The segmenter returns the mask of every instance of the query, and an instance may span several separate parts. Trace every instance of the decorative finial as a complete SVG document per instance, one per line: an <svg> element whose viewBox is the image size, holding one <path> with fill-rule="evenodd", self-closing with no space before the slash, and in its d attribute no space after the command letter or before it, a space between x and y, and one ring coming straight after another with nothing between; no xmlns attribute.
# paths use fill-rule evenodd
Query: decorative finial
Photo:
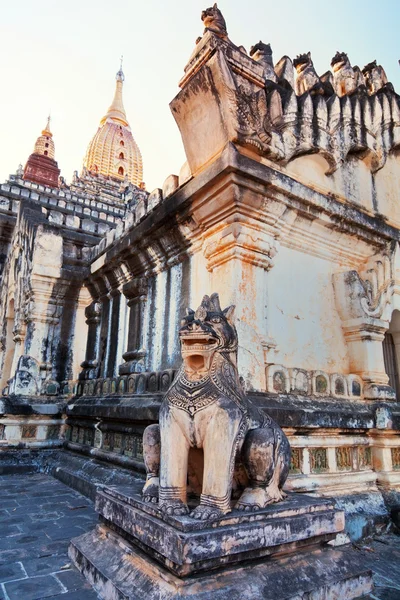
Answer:
<svg viewBox="0 0 400 600"><path fill-rule="evenodd" d="M203 21L205 28L204 33L210 31L214 33L223 39L228 40L227 28L225 20L221 12L218 7L216 2L213 6L202 11L201 16L201 20Z"/></svg>
<svg viewBox="0 0 400 600"><path fill-rule="evenodd" d="M120 67L119 71L118 71L116 76L116 80L119 81L123 82L125 78L124 75L122 68L123 60L123 55L121 55L120 60Z"/></svg>
<svg viewBox="0 0 400 600"><path fill-rule="evenodd" d="M45 127L43 131L42 130L42 135L48 135L52 136L52 135L50 127L51 116L49 111L49 114L47 118L47 122Z"/></svg>

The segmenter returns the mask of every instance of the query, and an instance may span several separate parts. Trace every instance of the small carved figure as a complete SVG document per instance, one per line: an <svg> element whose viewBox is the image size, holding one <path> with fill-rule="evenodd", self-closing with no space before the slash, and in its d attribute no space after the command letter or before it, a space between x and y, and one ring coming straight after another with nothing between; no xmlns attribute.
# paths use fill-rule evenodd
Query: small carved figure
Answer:
<svg viewBox="0 0 400 600"><path fill-rule="evenodd" d="M376 60L364 66L362 72L364 76L367 88L369 94L373 94L377 92L384 87L388 85L388 80L385 72L382 66L377 64Z"/></svg>
<svg viewBox="0 0 400 600"><path fill-rule="evenodd" d="M336 94L340 97L353 94L357 89L365 85L365 80L359 68L355 66L354 69L351 65L347 54L343 52L337 52L330 62L334 73L334 85Z"/></svg>
<svg viewBox="0 0 400 600"><path fill-rule="evenodd" d="M260 509L285 497L282 487L288 475L290 459L290 448L287 438L277 424L248 401L240 381L237 366L238 337L233 320L234 306L221 310L218 294L204 297L197 311L189 310L179 332L183 364L164 398L160 411L160 425L150 425L145 431L143 441L147 478L143 491L145 501L158 502L161 511L167 514L181 515L189 513L187 502L187 486L188 472L200 482L200 503L191 513L191 517L201 520L215 519L231 511L231 497L233 482L242 492L235 508L248 511ZM203 465L200 459L202 449Z"/></svg>
<svg viewBox="0 0 400 600"><path fill-rule="evenodd" d="M314 67L310 51L306 54L298 55L293 61L293 65L296 69L297 73L296 86L296 94L299 96L309 91L312 95L322 94L331 94L333 91L330 84L322 82L320 78L317 74Z"/></svg>
<svg viewBox="0 0 400 600"><path fill-rule="evenodd" d="M205 28L204 33L208 30L216 34L223 39L228 40L228 36L225 19L215 3L213 6L202 11L201 18L204 24Z"/></svg>
<svg viewBox="0 0 400 600"><path fill-rule="evenodd" d="M274 68L272 56L272 50L270 44L265 44L261 41L250 48L250 56L264 67L264 73L265 79L270 81L277 82L277 77Z"/></svg>
<svg viewBox="0 0 400 600"><path fill-rule="evenodd" d="M30 396L39 394L40 390L41 382L39 364L34 358L28 355L20 356L14 376L8 381L9 386L8 391L9 395L14 394L28 395Z"/></svg>

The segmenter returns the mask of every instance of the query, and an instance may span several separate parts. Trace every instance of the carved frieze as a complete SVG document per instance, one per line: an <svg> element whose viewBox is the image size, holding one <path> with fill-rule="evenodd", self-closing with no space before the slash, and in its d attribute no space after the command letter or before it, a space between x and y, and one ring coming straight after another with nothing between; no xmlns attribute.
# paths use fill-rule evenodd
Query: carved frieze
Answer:
<svg viewBox="0 0 400 600"><path fill-rule="evenodd" d="M394 470L400 470L400 448L394 448L396 447L392 448L391 449L392 465Z"/></svg>
<svg viewBox="0 0 400 600"><path fill-rule="evenodd" d="M326 448L312 448L309 450L310 462L310 467L311 473L322 473L327 472L329 468L328 465L327 451Z"/></svg>

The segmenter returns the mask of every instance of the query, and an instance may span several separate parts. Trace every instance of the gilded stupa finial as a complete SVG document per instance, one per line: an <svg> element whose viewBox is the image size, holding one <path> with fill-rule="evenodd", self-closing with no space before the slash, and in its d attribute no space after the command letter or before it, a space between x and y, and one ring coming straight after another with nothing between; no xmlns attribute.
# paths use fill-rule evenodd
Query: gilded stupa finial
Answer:
<svg viewBox="0 0 400 600"><path fill-rule="evenodd" d="M123 82L125 78L124 75L122 68L123 60L123 55L121 55L120 60L120 67L119 71L118 71L116 76L116 80L119 81Z"/></svg>
<svg viewBox="0 0 400 600"><path fill-rule="evenodd" d="M50 123L51 119L50 112L47 119L46 127L42 131L42 135L44 135L52 137L52 135L50 127Z"/></svg>
<svg viewBox="0 0 400 600"><path fill-rule="evenodd" d="M128 122L126 116L125 110L123 105L122 94L123 83L125 78L122 69L122 56L120 68L116 75L116 87L114 97L112 103L109 108L105 116L101 119L100 124L104 124L108 119L112 119L113 121L125 126L128 126Z"/></svg>
<svg viewBox="0 0 400 600"><path fill-rule="evenodd" d="M107 112L101 120L99 128L89 144L84 161L84 173L99 174L121 182L127 180L137 186L141 185L143 176L143 170L141 153L133 137L124 109L122 96L124 81L124 75L122 66L123 58L121 55L119 68L116 77L114 98Z"/></svg>

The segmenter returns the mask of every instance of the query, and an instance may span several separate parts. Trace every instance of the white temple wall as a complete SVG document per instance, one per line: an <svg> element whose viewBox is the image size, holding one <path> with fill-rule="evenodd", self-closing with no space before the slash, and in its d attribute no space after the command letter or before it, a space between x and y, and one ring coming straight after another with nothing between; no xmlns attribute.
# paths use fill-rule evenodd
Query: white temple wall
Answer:
<svg viewBox="0 0 400 600"><path fill-rule="evenodd" d="M349 156L346 162L332 174L327 175L326 173L329 168L327 161L320 154L314 154L310 155L302 156L293 160L287 165L286 170L288 173L307 185L324 193L329 192L335 195L338 199L342 198L346 202L353 202L359 206L364 208L368 211L374 212L374 190L373 175L366 163L355 156ZM391 214L390 209L386 214ZM386 166L381 171L386 170Z"/></svg>
<svg viewBox="0 0 400 600"><path fill-rule="evenodd" d="M199 306L204 295L210 293L211 279L210 273L207 269L207 261L202 251L199 251L190 256L190 277L189 300L189 305L194 311ZM218 290L211 290L211 294L213 291L218 292Z"/></svg>
<svg viewBox="0 0 400 600"><path fill-rule="evenodd" d="M342 332L341 322L335 303L332 275L339 267L335 263L282 246L274 259L274 266L268 273L268 334L277 345L274 362L289 368L302 368L308 370L319 370L331 373L348 373L349 365L346 345Z"/></svg>
<svg viewBox="0 0 400 600"><path fill-rule="evenodd" d="M377 192L377 211L388 218L388 223L396 227L400 227L400 204L399 200L400 180L400 156L397 154L392 154L388 156L385 166L375 174L375 184Z"/></svg>

